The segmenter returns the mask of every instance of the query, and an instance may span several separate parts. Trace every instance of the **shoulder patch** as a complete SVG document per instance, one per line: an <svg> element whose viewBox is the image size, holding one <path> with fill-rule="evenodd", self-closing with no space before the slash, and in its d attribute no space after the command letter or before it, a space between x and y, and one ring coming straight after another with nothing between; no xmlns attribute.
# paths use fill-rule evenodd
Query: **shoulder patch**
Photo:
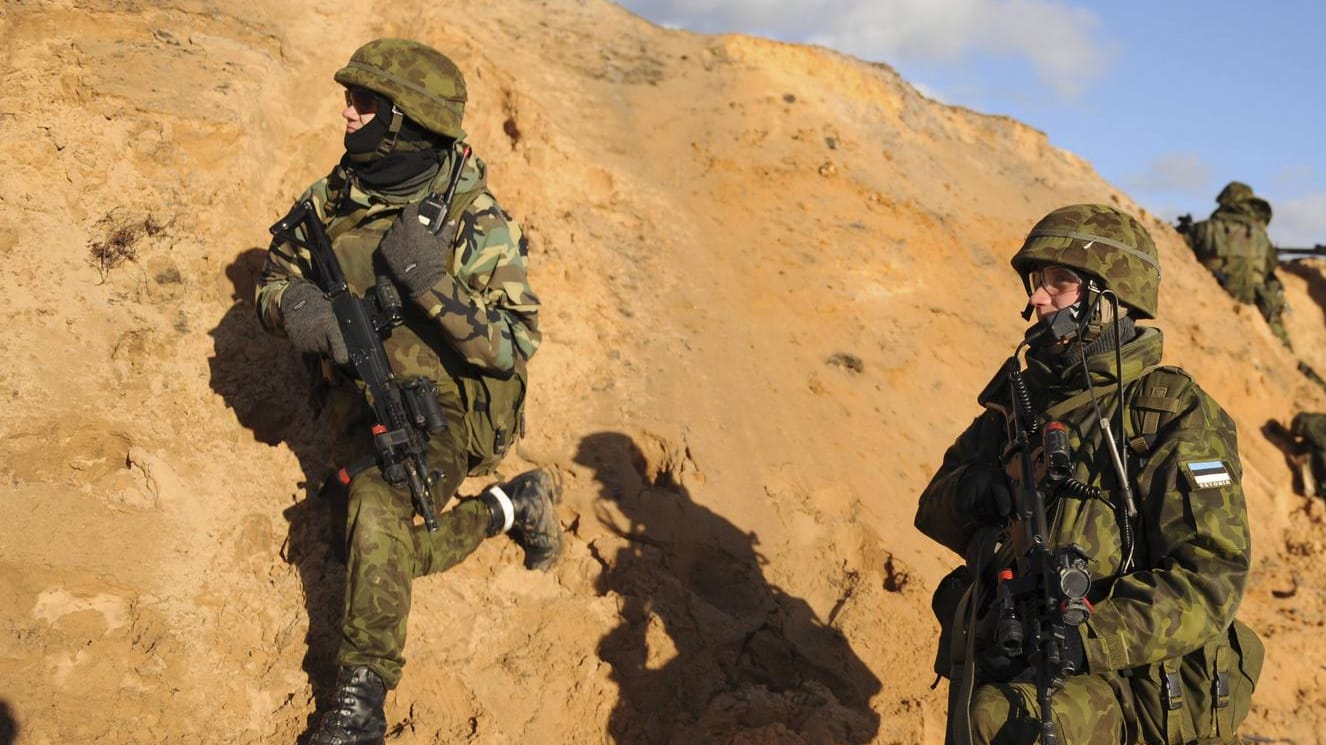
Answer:
<svg viewBox="0 0 1326 745"><path fill-rule="evenodd" d="M1208 460L1200 460L1186 461L1182 463L1182 468L1185 475L1194 489L1213 488L1227 486L1233 483L1233 478L1230 470L1226 462L1220 459L1212 459Z"/></svg>

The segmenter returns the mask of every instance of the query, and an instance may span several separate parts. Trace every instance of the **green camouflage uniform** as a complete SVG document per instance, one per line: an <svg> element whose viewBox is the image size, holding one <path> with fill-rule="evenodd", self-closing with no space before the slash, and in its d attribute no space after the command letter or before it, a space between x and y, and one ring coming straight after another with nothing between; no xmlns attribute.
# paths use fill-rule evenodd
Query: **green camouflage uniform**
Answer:
<svg viewBox="0 0 1326 745"><path fill-rule="evenodd" d="M448 427L429 441L428 464L444 473L433 489L440 528L435 534L415 525L409 490L387 486L376 467L359 472L349 484L347 585L339 664L345 667L369 666L391 688L400 680L412 578L447 569L469 555L485 537L491 516L479 500L465 500L449 511L441 511L467 473L476 469L474 409L483 409L486 385L506 379L524 385L526 362L539 346L538 300L528 285L526 243L519 229L486 189L484 163L472 158L464 171L452 206L460 222L449 272L418 300L406 303L406 321L383 343L398 377L426 376L435 381ZM459 153L459 144L449 154L434 182L409 197L389 197L364 190L339 167L304 193L319 209L351 290L361 297L379 275L389 274L377 246L403 207L441 189ZM282 242L271 247L256 295L259 316L266 329L282 334L281 296L292 279L312 276L308 251ZM373 417L355 385L333 370L326 416L345 432L338 462L350 463L374 452L368 431Z"/></svg>
<svg viewBox="0 0 1326 745"><path fill-rule="evenodd" d="M1047 411L1067 426L1077 462L1074 478L1102 489L1102 498L1083 499L1069 494L1048 503L1052 548L1077 543L1090 556L1093 585L1088 598L1096 609L1081 630L1090 675L1069 678L1067 687L1052 698L1064 744L1122 742L1125 729L1139 726L1124 719L1128 683L1120 674L1184 655L1227 632L1244 592L1251 555L1249 529L1241 485L1235 425L1222 409L1183 373L1166 367L1138 380L1139 373L1160 363L1163 342L1159 330L1142 328L1138 337L1123 347L1124 375L1134 410L1168 420L1132 462L1133 490L1140 511L1133 571L1114 579L1122 561L1122 537L1114 505L1120 503L1117 482L1089 399L1084 397L1079 366L1061 374L1030 361L1027 378L1036 411ZM965 469L972 463L998 461L1005 442L1004 418L989 410L978 417L946 453L942 465L921 496L915 525L925 534L962 555L978 528L959 507L954 490ZM1037 707L1035 682L979 686L971 709L978 743L992 742L1013 711L1034 736ZM1114 381L1114 352L1087 359L1103 415L1113 420L1119 403ZM1221 461L1233 480L1221 487L1198 488L1190 469L1193 463ZM1164 398L1146 396L1157 384L1169 388Z"/></svg>
<svg viewBox="0 0 1326 745"><path fill-rule="evenodd" d="M1092 390L1073 347L1061 353L1042 347L1026 355L1025 382L1030 405L1043 429L1049 420L1065 424L1073 460L1071 477L1084 488L1062 488L1046 495L1046 544L1051 551L1077 544L1089 559L1091 613L1080 626L1064 626L1084 653L1086 672L1066 677L1050 702L1062 745L1145 742L1154 745L1235 743L1261 663L1260 641L1234 618L1247 583L1251 551L1235 425L1226 412L1180 369L1160 366L1164 344L1159 329L1141 327L1119 347L1120 369L1113 342L1096 345L1086 359ZM988 408L957 438L919 500L915 526L926 535L965 557L977 581L971 626L953 612L969 601L946 603L948 577L935 594L943 632L937 671L952 676L949 742L965 743L969 721L972 743L1036 743L1041 728L1035 669L1025 656L998 661L995 627L999 614L990 604L995 578L1003 567L1016 567L1028 549L1021 521L996 527L982 521L961 482L970 470L1001 467L1011 481L1021 465L1005 455L1009 434L1004 415ZM1137 220L1110 205L1075 205L1054 211L1035 226L1012 263L1021 274L1052 264L1069 267L1117 292L1132 317L1153 318L1157 311L1159 264L1154 242ZM1123 516L1124 499L1098 416L1105 417L1128 446L1125 461L1138 514L1131 522ZM993 398L1008 400L1008 372L1003 371L986 391L1004 391ZM962 700L960 679L974 680L970 703ZM1125 524L1131 528L1133 549L1131 563L1125 553ZM1119 433L1120 375L1124 383L1123 433ZM1215 695L1215 679L1225 688Z"/></svg>
<svg viewBox="0 0 1326 745"><path fill-rule="evenodd" d="M1217 197L1218 207L1207 220L1194 223L1184 236L1200 262L1213 273L1227 292L1241 303L1254 304L1277 336L1287 346L1291 345L1282 320L1285 304L1283 285L1275 274L1277 263L1276 251L1266 231L1272 216L1272 210L1268 202L1254 194L1251 188L1239 182L1231 182Z"/></svg>

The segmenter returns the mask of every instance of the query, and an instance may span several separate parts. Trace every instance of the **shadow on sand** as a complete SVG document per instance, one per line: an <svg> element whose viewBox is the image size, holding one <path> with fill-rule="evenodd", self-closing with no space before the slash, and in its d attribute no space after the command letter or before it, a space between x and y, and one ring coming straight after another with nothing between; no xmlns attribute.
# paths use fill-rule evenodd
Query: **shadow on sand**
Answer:
<svg viewBox="0 0 1326 745"><path fill-rule="evenodd" d="M332 555L331 509L316 494L330 471L331 448L321 433L309 395L311 374L287 340L267 334L260 326L253 304L253 288L266 256L266 248L251 248L241 253L225 270L234 287L233 303L212 331L215 353L209 360L211 388L224 398L241 425L251 431L256 441L272 445L284 443L294 452L303 472L303 497L283 512L289 529L281 554L286 562L296 567L300 574L309 621L306 653L302 664L321 709L335 684L335 663L344 588L344 568Z"/></svg>
<svg viewBox="0 0 1326 745"><path fill-rule="evenodd" d="M600 431L581 440L575 461L592 469L600 486L598 520L628 543L613 556L596 556L605 567L595 589L620 596L620 624L600 641L597 654L610 665L621 696L610 717L609 731L615 742L627 744L750 742L866 743L879 732L879 718L869 703L882 686L838 630L824 624L804 600L791 596L765 579L757 538L695 501L667 472L651 476L640 448L627 434ZM630 524L619 525L618 510Z"/></svg>
<svg viewBox="0 0 1326 745"><path fill-rule="evenodd" d="M0 745L14 745L17 741L17 739L20 728L12 712L8 701L0 700Z"/></svg>

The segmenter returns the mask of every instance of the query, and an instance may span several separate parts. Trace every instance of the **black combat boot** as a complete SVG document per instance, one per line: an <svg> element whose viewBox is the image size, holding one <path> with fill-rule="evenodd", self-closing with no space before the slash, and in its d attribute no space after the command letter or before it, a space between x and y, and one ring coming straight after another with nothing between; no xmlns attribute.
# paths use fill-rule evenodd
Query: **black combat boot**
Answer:
<svg viewBox="0 0 1326 745"><path fill-rule="evenodd" d="M554 505L560 500L560 486L551 474L541 468L520 474L510 481L488 488L480 497L490 510L490 522L488 532L490 536L509 531L525 551L525 565L527 569L547 570L554 564L560 553L562 545L561 527Z"/></svg>
<svg viewBox="0 0 1326 745"><path fill-rule="evenodd" d="M381 678L367 667L340 668L332 708L323 713L317 726L307 741L309 745L382 745L386 730L384 707L386 688Z"/></svg>

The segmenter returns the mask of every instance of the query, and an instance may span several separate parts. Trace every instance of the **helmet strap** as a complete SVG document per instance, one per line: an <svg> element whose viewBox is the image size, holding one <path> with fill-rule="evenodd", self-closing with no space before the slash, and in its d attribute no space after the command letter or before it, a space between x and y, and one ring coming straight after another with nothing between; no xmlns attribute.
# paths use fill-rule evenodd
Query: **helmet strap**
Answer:
<svg viewBox="0 0 1326 745"><path fill-rule="evenodd" d="M392 152L395 148L400 131L404 121L404 113L393 103L391 108L392 118L387 131L380 143L377 149L377 156L382 157Z"/></svg>

